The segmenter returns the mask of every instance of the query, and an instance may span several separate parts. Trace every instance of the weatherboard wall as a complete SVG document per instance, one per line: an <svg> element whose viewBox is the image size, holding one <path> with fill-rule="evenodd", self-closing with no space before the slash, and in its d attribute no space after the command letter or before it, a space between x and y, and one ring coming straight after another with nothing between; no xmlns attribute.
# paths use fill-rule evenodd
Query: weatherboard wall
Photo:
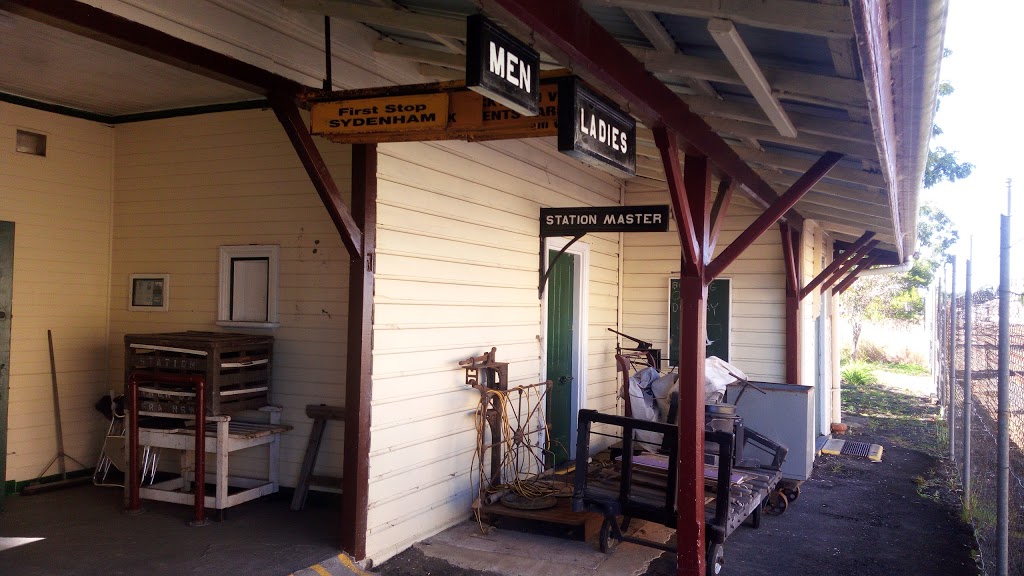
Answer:
<svg viewBox="0 0 1024 576"><path fill-rule="evenodd" d="M124 334L191 330L247 332L243 329L217 327L219 246L226 245L269 244L280 245L279 328L247 331L274 335L272 402L283 406L282 421L296 428L282 435L280 472L282 485L295 486L312 423L303 410L308 403L344 404L347 327L348 253L279 122L270 110L251 110L124 124L116 128L113 258L109 304L111 317L109 367L111 389L123 387ZM128 278L131 273L169 273L168 312L128 311ZM351 146L316 140L347 203L351 169ZM318 473L342 476L342 426L329 425L318 463ZM265 471L266 449L258 448L231 455L232 471L252 476Z"/></svg>
<svg viewBox="0 0 1024 576"><path fill-rule="evenodd" d="M0 220L15 222L14 278L11 317L11 336L9 426L7 437L7 479L22 481L34 479L57 453L47 330L52 330L57 381L59 386L65 453L91 467L107 424L92 406L108 387L107 369L108 283L110 266L111 196L113 130L108 126L0 102ZM47 135L46 157L15 153L15 141L18 128ZM68 471L81 468L68 459ZM59 473L55 464L46 475Z"/></svg>
<svg viewBox="0 0 1024 576"><path fill-rule="evenodd" d="M498 361L509 362L510 384L533 384L545 378L542 307L537 292L540 207L621 204L620 182L556 152L551 141L535 139L486 143L456 142L384 144L378 147L378 242L374 307L373 382L367 554L377 560L387 558L421 539L468 517L472 498L469 476L477 438L474 417L480 394L466 387L458 362L496 347ZM605 329L617 325L619 234L589 234L581 241L590 245L588 353L586 371L586 408L615 411L614 336Z"/></svg>
<svg viewBox="0 0 1024 576"><path fill-rule="evenodd" d="M755 241L741 256L722 273L722 277L731 279L732 301L730 361L754 380L783 382L785 377L785 271L782 254L781 238L777 228L772 228ZM678 237L674 221L670 232L656 233L632 233L624 235L623 329L626 333L651 342L663 350L667 348L669 279L679 275L681 256ZM732 242L761 212L735 201L730 208L716 250L716 255ZM655 204L669 202L667 192L626 192L627 204Z"/></svg>

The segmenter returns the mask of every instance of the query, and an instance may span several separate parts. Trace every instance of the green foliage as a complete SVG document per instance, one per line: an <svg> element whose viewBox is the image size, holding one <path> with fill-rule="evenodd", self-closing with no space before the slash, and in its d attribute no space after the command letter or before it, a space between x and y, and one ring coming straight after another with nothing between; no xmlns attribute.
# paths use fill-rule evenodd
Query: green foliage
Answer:
<svg viewBox="0 0 1024 576"><path fill-rule="evenodd" d="M841 373L842 382L844 386L849 385L856 386L877 384L878 379L874 372L874 367L870 364L859 362L853 362L845 367Z"/></svg>
<svg viewBox="0 0 1024 576"><path fill-rule="evenodd" d="M924 188L930 188L944 180L952 182L968 177L972 173L974 166L971 162L960 162L956 156L957 152L948 150L941 145L929 150L924 176ZM933 133L937 130L941 135L941 129L933 128Z"/></svg>
<svg viewBox="0 0 1024 576"><path fill-rule="evenodd" d="M920 207L918 222L919 254L913 266L906 274L875 276L858 279L843 295L840 301L841 313L850 322L854 335L852 357L859 358L858 342L863 322L867 320L912 323L920 322L925 313L924 289L930 285L942 263L946 261L948 250L958 241L959 235L954 224L945 212L933 205L926 203Z"/></svg>
<svg viewBox="0 0 1024 576"><path fill-rule="evenodd" d="M918 240L923 256L918 260L928 260L930 272L934 273L945 260L949 250L960 238L955 224L943 210L930 203L925 203L920 206L918 216ZM929 278L927 283L920 285L924 286L931 282Z"/></svg>
<svg viewBox="0 0 1024 576"><path fill-rule="evenodd" d="M975 166L971 162L959 162L956 151L950 151L941 146L929 149L924 175L923 184L925 188L930 188L944 180L952 182L968 177ZM936 102L936 112L938 111L942 98L952 95L955 90L949 81L944 81L939 84ZM936 137L944 133L938 125L932 124L932 136ZM943 54L943 58L950 56L952 52L945 50Z"/></svg>

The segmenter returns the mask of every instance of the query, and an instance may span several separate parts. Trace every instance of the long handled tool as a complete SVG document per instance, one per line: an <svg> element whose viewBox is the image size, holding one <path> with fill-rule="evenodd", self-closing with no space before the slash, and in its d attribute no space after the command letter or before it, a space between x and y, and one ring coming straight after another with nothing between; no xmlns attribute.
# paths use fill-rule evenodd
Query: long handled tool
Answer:
<svg viewBox="0 0 1024 576"><path fill-rule="evenodd" d="M57 449L57 454L47 465L33 483L21 490L22 495L30 495L40 492L58 489L90 482L91 478L87 476L68 480L65 459L69 459L85 469L89 467L64 452L64 448L58 384L55 362L52 332L47 330L53 398ZM62 480L42 484L38 483L55 462L58 464L58 469Z"/></svg>

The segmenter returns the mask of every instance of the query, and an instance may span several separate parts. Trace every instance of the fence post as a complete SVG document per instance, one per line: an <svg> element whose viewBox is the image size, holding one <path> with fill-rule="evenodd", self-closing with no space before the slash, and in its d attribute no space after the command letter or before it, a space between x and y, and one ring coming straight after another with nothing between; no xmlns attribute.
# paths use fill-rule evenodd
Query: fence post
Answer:
<svg viewBox="0 0 1024 576"><path fill-rule="evenodd" d="M945 277L944 271L939 280L936 316L936 341L934 365L935 375L935 383L939 399L940 407L943 411L947 409L946 404L946 390L944 374L946 366L944 362L946 345L946 320Z"/></svg>
<svg viewBox="0 0 1024 576"><path fill-rule="evenodd" d="M971 259L967 258L965 265L965 294L964 321L965 325L964 336L964 393L962 433L963 441L962 479L964 494L964 502L965 508L969 509L973 507L971 499L971 445L972 397L972 349L973 337L972 330L973 326L972 265Z"/></svg>
<svg viewBox="0 0 1024 576"><path fill-rule="evenodd" d="M1010 264L1010 191L1011 183L1007 180L1007 214L1001 216L1000 237L999 329L998 352L998 397L997 486L997 518L998 576L1007 576L1009 572L1009 428L1009 344Z"/></svg>
<svg viewBox="0 0 1024 576"><path fill-rule="evenodd" d="M952 269L949 306L950 336L948 344L948 370L947 374L948 384L948 395L947 404L948 408L947 421L949 440L949 456L952 462L956 460L955 443L955 397L956 339L957 316L956 293L956 255L951 256Z"/></svg>

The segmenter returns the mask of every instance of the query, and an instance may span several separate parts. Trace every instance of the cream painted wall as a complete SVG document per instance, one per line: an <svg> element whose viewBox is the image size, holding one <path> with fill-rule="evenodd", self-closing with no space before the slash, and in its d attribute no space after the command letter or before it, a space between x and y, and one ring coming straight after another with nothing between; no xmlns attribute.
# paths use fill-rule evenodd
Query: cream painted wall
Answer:
<svg viewBox="0 0 1024 576"><path fill-rule="evenodd" d="M753 380L783 382L785 378L785 272L780 235L776 227L762 236L722 273L722 277L732 279L731 361ZM671 231L663 233L633 233L624 236L623 332L650 341L656 347L667 349L668 285L670 277L678 276L680 269L680 251L677 233L673 222ZM761 212L733 201L729 210L716 250L716 256L745 229ZM627 204L664 204L669 202L667 192L631 192L627 191Z"/></svg>
<svg viewBox="0 0 1024 576"><path fill-rule="evenodd" d="M189 330L225 331L215 325L218 293L218 249L220 245L280 244L280 326L270 333L276 338L273 366L273 401L285 408L281 419L296 428L282 437L281 476L284 486L295 486L311 425L303 410L310 403L344 404L348 277L348 254L285 133L270 110L250 110L127 124L117 126L112 272L109 305L111 317L109 367L111 387L123 387L124 334ZM170 273L168 312L140 312L127 310L129 273ZM351 154L349 146L317 141L346 200L350 184ZM317 470L324 473L341 476L342 426L329 425ZM260 471L265 464L264 447L232 456L232 471Z"/></svg>
<svg viewBox="0 0 1024 576"><path fill-rule="evenodd" d="M471 504L470 471L476 440L473 412L479 401L478 393L467 388L457 362L496 347L499 361L508 361L511 384L532 384L543 379L541 302L538 298L538 214L541 206L619 205L621 188L616 180L557 153L550 141L528 140L496 143L413 143L380 145L379 166L378 243L375 304L369 511L367 554L379 562L423 538L467 517ZM593 234L581 240L590 244L588 354L586 385L587 407L606 411L615 410L614 340L605 328L616 326L619 245L617 234Z"/></svg>
<svg viewBox="0 0 1024 576"><path fill-rule="evenodd" d="M65 452L90 467L94 464L107 422L92 406L108 388L107 344L110 255L113 130L107 126L0 102L0 220L15 222L14 281L11 324L10 390L7 479L22 481L34 479L57 453L47 334L52 329L60 397ZM17 128L47 134L47 157L15 153L15 136ZM80 468L68 460L68 471ZM55 465L47 474L58 473Z"/></svg>

